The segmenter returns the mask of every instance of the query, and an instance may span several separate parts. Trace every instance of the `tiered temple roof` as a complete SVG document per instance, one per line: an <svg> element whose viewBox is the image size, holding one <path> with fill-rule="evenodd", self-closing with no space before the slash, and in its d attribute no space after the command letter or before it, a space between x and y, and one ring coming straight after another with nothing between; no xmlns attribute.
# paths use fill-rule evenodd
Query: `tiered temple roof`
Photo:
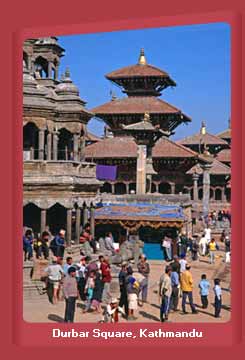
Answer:
<svg viewBox="0 0 245 360"><path fill-rule="evenodd" d="M137 146L133 138L128 136L126 137L117 137L107 138L102 141L93 144L86 147L85 152L85 157L88 159L92 159L99 158L103 159L110 158L137 158ZM153 157L158 158L162 157L171 158L194 158L198 156L197 153L179 144L177 144L169 139L164 137L157 141L156 145L153 149Z"/></svg>
<svg viewBox="0 0 245 360"><path fill-rule="evenodd" d="M213 175L230 175L231 173L231 168L216 159L215 158L210 169L210 174ZM188 172L187 170L187 174L192 174L194 173L201 174L204 172L199 164L195 164Z"/></svg>
<svg viewBox="0 0 245 360"><path fill-rule="evenodd" d="M224 149L220 151L217 155L216 159L221 162L226 163L230 163L231 161L231 149Z"/></svg>
<svg viewBox="0 0 245 360"><path fill-rule="evenodd" d="M150 114L151 121L153 125L159 125L162 130L169 131L173 131L179 124L192 121L187 115L183 114L181 110L157 97L161 95L161 91L170 86L176 86L176 84L166 72L151 65L147 64L143 50L141 51L138 64L125 67L107 74L106 78L123 88L122 91L129 96L119 99L113 97L111 101L96 107L91 110L98 117L103 119L110 128L113 133L119 134L122 129L122 125L129 125L141 121L143 116L146 112Z"/></svg>

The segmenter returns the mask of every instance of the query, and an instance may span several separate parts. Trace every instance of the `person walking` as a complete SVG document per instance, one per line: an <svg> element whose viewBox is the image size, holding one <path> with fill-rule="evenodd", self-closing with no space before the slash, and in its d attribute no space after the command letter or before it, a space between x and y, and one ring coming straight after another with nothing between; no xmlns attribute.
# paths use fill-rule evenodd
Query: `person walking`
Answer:
<svg viewBox="0 0 245 360"><path fill-rule="evenodd" d="M208 298L210 286L210 284L206 277L206 274L202 274L201 279L198 286L199 286L201 299L202 307L204 309L206 309L208 306Z"/></svg>
<svg viewBox="0 0 245 360"><path fill-rule="evenodd" d="M195 306L193 302L193 278L191 272L190 273L191 266L187 264L186 266L186 270L181 274L181 280L182 300L182 308L183 314L187 314L186 309L186 300L188 296L189 303L193 314L196 314L197 312Z"/></svg>
<svg viewBox="0 0 245 360"><path fill-rule="evenodd" d="M52 302L53 304L57 304L58 300L58 291L60 286L60 282L64 273L64 271L61 265L57 263L58 259L54 256L52 259L52 263L46 268L44 270L48 275L47 284L47 288L52 289Z"/></svg>
<svg viewBox="0 0 245 360"><path fill-rule="evenodd" d="M104 285L103 288L102 298L102 302L108 303L109 299L111 298L110 289L110 285L112 277L111 275L111 271L110 267L109 260L107 257L103 257L100 268L102 277L102 281Z"/></svg>
<svg viewBox="0 0 245 360"><path fill-rule="evenodd" d="M230 258L231 244L229 236L226 236L225 239L225 263L230 263Z"/></svg>
<svg viewBox="0 0 245 360"><path fill-rule="evenodd" d="M93 290L94 292L95 282L96 272L95 270L91 270L86 281L85 290L86 296L86 300L85 307L83 311L83 313L85 313L90 310L92 304Z"/></svg>
<svg viewBox="0 0 245 360"><path fill-rule="evenodd" d="M203 234L199 242L200 251L200 255L205 256L207 252L207 246L208 244L207 239L204 233Z"/></svg>
<svg viewBox="0 0 245 360"><path fill-rule="evenodd" d="M92 298L92 303L91 305L93 309L96 313L101 313L102 294L103 294L104 283L103 283L101 275L99 271L96 271L95 273L94 286Z"/></svg>
<svg viewBox="0 0 245 360"><path fill-rule="evenodd" d="M218 247L216 243L214 238L213 237L208 246L209 247L210 263L210 264L214 264L215 262L215 258L216 250L218 250Z"/></svg>
<svg viewBox="0 0 245 360"><path fill-rule="evenodd" d="M143 253L141 256L140 254L138 265L137 263L138 272L144 276L144 277L140 284L142 297L142 304L146 303L147 301L148 286L148 282L150 271L150 266L145 255Z"/></svg>
<svg viewBox="0 0 245 360"><path fill-rule="evenodd" d="M213 287L215 298L215 304L214 302L215 308L215 312L214 316L219 319L222 305L222 292L220 284L220 279L218 278L215 279L214 280L214 289Z"/></svg>
<svg viewBox="0 0 245 360"><path fill-rule="evenodd" d="M171 267L167 266L165 270L165 274L160 277L159 288L159 296L161 304L160 307L160 321L163 322L167 320L168 320L168 316L170 308L170 299L172 291L171 280L170 276L171 274Z"/></svg>
<svg viewBox="0 0 245 360"><path fill-rule="evenodd" d="M137 320L137 317L135 317L135 311L137 311L138 307L138 295L140 290L140 286L139 284L134 277L133 274L132 268L128 268L127 287L128 301L129 311L128 320Z"/></svg>
<svg viewBox="0 0 245 360"><path fill-rule="evenodd" d="M177 311L178 311L179 292L179 288L180 284L179 279L179 274L177 271L177 267L172 266L171 269L171 276L170 274L171 281L171 285L172 289L170 301L170 309L171 309L176 312Z"/></svg>
<svg viewBox="0 0 245 360"><path fill-rule="evenodd" d="M172 257L172 239L167 235L165 235L162 242L163 256L164 260L169 261L171 261Z"/></svg>
<svg viewBox="0 0 245 360"><path fill-rule="evenodd" d="M85 287L86 283L87 271L86 257L84 256L83 256L80 261L77 265L78 268L77 273L77 278L79 295L81 300L84 301L86 300Z"/></svg>
<svg viewBox="0 0 245 360"><path fill-rule="evenodd" d="M124 307L126 320L128 317L128 306L127 287L126 281L127 275L127 262L123 262L121 267L121 271L119 273L119 279L120 295L119 306L120 308Z"/></svg>
<svg viewBox="0 0 245 360"><path fill-rule="evenodd" d="M75 308L76 302L78 295L77 285L76 276L76 268L72 266L71 265L68 269L67 276L65 276L63 283L63 289L66 306L65 307L65 314L64 321L67 322L72 323L74 322Z"/></svg>

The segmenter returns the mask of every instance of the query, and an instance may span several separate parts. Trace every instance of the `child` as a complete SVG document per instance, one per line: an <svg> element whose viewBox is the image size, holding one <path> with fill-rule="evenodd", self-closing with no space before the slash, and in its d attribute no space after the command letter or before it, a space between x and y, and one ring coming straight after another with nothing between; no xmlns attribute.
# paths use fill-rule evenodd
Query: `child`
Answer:
<svg viewBox="0 0 245 360"><path fill-rule="evenodd" d="M93 293L95 285L95 275L96 275L95 271L92 270L90 273L85 286L85 293L87 294L87 298L85 308L83 311L83 313L87 312L91 307L93 295Z"/></svg>
<svg viewBox="0 0 245 360"><path fill-rule="evenodd" d="M208 298L210 285L209 281L206 278L206 274L202 274L200 283L199 284L200 294L201 296L202 308L205 309L208 307Z"/></svg>
<svg viewBox="0 0 245 360"><path fill-rule="evenodd" d="M139 284L133 276L132 275L129 279L128 286L127 284L128 301L129 313L128 320L134 320L138 319L134 316L134 312L137 310L138 306L138 296L140 288L140 286Z"/></svg>
<svg viewBox="0 0 245 360"><path fill-rule="evenodd" d="M109 303L105 309L104 318L105 319L101 322L106 322L117 323L119 320L119 313L126 315L125 314L123 310L118 304L118 300L116 299L112 299L110 303L110 305Z"/></svg>
<svg viewBox="0 0 245 360"><path fill-rule="evenodd" d="M186 269L187 259L186 261L186 256L185 254L181 254L181 260L179 261L180 267L180 273L183 273Z"/></svg>
<svg viewBox="0 0 245 360"><path fill-rule="evenodd" d="M221 308L222 304L222 293L220 283L220 279L216 278L217 279L214 279L214 289L215 299L215 315L213 315L217 318L220 317Z"/></svg>

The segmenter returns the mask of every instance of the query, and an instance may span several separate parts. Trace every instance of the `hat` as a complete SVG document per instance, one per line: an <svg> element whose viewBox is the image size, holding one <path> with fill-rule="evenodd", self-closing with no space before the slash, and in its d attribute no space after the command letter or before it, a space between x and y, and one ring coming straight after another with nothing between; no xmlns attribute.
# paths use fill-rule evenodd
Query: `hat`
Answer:
<svg viewBox="0 0 245 360"><path fill-rule="evenodd" d="M121 265L122 266L127 266L128 264L128 262L127 261L123 261Z"/></svg>
<svg viewBox="0 0 245 360"><path fill-rule="evenodd" d="M116 298L112 298L111 301L112 304L114 304L118 303L118 299Z"/></svg>

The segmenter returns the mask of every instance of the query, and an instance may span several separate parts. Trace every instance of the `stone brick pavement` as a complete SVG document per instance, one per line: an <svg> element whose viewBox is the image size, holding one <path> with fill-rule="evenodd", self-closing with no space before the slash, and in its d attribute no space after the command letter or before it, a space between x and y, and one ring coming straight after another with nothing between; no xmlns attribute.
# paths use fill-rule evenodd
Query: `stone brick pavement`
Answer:
<svg viewBox="0 0 245 360"><path fill-rule="evenodd" d="M199 314L192 315L188 303L186 308L188 312L187 316L180 313L182 312L170 313L169 318L169 322L225 322L229 321L231 312L230 301L230 265L223 262L224 253L222 243L220 249L217 253L218 257L214 265L209 264L208 257L201 257L196 261L188 260L192 267L191 271L193 275L195 285L193 294L195 303ZM40 298L31 300L25 299L23 308L25 321L32 322L63 322L64 310L65 305L63 301L59 302L56 306L49 303L46 295L40 295ZM159 301L157 292L158 288L158 283L160 276L163 272L166 265L164 261L153 261L149 261L151 269L150 278L150 284L148 294L148 303L143 307L139 307L136 316L138 317L137 322L159 322ZM217 319L213 316L214 312L213 301L214 303L213 286L213 280L216 276L222 279L221 285L223 289L222 302L223 300L223 306L221 314L221 318ZM200 297L198 287L198 283L202 273L206 273L211 283L211 289L209 297L209 305L207 309L203 310L200 306ZM75 317L75 322L91 322L95 323L101 320L101 315L92 313L82 314L82 302L78 299ZM179 304L179 309L181 309L181 298ZM122 318L120 322L126 322Z"/></svg>

